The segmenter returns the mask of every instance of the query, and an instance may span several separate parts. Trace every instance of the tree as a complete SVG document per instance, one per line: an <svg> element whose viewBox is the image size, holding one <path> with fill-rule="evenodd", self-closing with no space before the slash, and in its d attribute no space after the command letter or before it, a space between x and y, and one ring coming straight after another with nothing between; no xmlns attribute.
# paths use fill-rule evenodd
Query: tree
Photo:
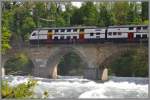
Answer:
<svg viewBox="0 0 150 100"><path fill-rule="evenodd" d="M100 11L99 9L99 14L98 25L101 26L109 26L114 24L114 16L112 12L112 9L108 8L108 6L111 6L106 3L100 3L99 6Z"/></svg>
<svg viewBox="0 0 150 100"><path fill-rule="evenodd" d="M27 40L28 40L29 36L29 34L33 28L35 28L36 25L35 24L32 18L33 17L26 17L23 21L22 28L21 26L22 31L21 35L22 35L24 41Z"/></svg>
<svg viewBox="0 0 150 100"><path fill-rule="evenodd" d="M142 20L145 21L143 20L148 20L148 9L149 7L148 6L149 2L145 2L147 1L143 2L142 3Z"/></svg>
<svg viewBox="0 0 150 100"><path fill-rule="evenodd" d="M94 4L92 3L94 2L86 2L85 5L84 3L80 9L83 16L81 16L81 18L84 26L85 25L89 26L92 25L90 26L94 25L97 25L98 19L97 15L98 15L97 9L96 8Z"/></svg>
<svg viewBox="0 0 150 100"><path fill-rule="evenodd" d="M128 2L122 1L117 1L119 2L115 2L113 7L113 11L115 16L116 21L115 24L120 25L128 24L127 23L127 22L128 9L127 8L129 7Z"/></svg>
<svg viewBox="0 0 150 100"><path fill-rule="evenodd" d="M130 77L132 76L143 77L147 77L148 75L148 50L146 48L142 49L144 48L141 48L137 49L131 49L127 51L120 57L113 61L113 63L111 65L111 69L110 69L113 74L114 72L116 76L126 76Z"/></svg>
<svg viewBox="0 0 150 100"><path fill-rule="evenodd" d="M1 51L3 55L7 50L11 48L9 41L10 43L10 38L12 34L10 30L10 26L11 20L12 12L8 12L10 11L5 9L2 16L2 39L1 37L2 41L2 46Z"/></svg>
<svg viewBox="0 0 150 100"><path fill-rule="evenodd" d="M63 16L62 14L64 21L65 19L66 25L66 26L70 26L71 24L71 18L73 14L74 9L73 8L71 3L67 3L66 5L65 3L65 12L63 12Z"/></svg>
<svg viewBox="0 0 150 100"><path fill-rule="evenodd" d="M128 10L127 18L128 24L141 24L142 22L140 15L138 11L138 6L136 2L130 2Z"/></svg>
<svg viewBox="0 0 150 100"><path fill-rule="evenodd" d="M78 8L74 7L74 11L72 16L71 19L71 23L72 27L74 25L82 25L83 24L82 19L81 19L83 15L82 11Z"/></svg>
<svg viewBox="0 0 150 100"><path fill-rule="evenodd" d="M3 26L2 27L2 50L1 51L3 55L7 50L11 48L10 44L9 43L11 35L10 31L8 30L9 29Z"/></svg>
<svg viewBox="0 0 150 100"><path fill-rule="evenodd" d="M65 20L61 17L57 17L55 25L58 27L62 27L66 25Z"/></svg>
<svg viewBox="0 0 150 100"><path fill-rule="evenodd" d="M86 3L82 4L81 8L77 9L79 8L76 8L73 14L72 20L72 24L77 25L83 25L90 26L97 25L98 19L98 15L97 17L98 13L96 7L93 3L94 2L84 2Z"/></svg>

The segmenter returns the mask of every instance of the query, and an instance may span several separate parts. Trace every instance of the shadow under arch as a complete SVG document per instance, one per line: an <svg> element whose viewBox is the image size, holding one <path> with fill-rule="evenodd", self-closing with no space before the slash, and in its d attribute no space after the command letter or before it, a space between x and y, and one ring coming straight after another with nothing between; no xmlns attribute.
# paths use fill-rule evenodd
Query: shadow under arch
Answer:
<svg viewBox="0 0 150 100"><path fill-rule="evenodd" d="M53 50L53 54L52 52L47 61L47 67L49 67L49 77L52 78L56 79L57 77L57 71L58 65L63 57L67 54L71 52L72 52L78 55L80 58L84 66L84 68L88 67L89 66L87 61L86 60L86 55L85 57L84 53L73 47L64 46L62 47L58 47L54 49L56 50ZM83 73L84 75L84 72Z"/></svg>

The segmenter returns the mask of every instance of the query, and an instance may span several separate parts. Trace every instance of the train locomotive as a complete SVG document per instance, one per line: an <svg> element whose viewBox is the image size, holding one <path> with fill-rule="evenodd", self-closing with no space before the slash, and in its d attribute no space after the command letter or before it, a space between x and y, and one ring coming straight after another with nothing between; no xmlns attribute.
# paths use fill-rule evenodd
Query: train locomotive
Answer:
<svg viewBox="0 0 150 100"><path fill-rule="evenodd" d="M102 27L90 26L72 27L61 27L43 28L37 28L33 30L29 38L31 44L35 44L40 43L44 44L57 43L96 43L113 42L138 42L141 40L149 41L148 40L149 35L148 32L149 32L148 29L149 29L148 25L122 25L120 26L114 26Z"/></svg>

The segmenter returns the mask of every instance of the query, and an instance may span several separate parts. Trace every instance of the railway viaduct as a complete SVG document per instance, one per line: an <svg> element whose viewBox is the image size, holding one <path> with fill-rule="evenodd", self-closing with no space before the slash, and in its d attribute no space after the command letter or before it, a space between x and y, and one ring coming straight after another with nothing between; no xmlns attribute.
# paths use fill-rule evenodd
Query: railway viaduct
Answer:
<svg viewBox="0 0 150 100"><path fill-rule="evenodd" d="M25 47L21 49L16 49L12 50L4 55L2 55L2 66L4 66L4 64L9 58L13 56L17 53L22 52L26 53L26 54L32 61L34 65L33 72L33 76L35 76L47 78L57 78L57 66L64 55L72 51L79 55L86 67L84 69L84 74L83 76L88 79L90 79L97 80L95 79L103 80L107 80L108 78L108 71L107 66L108 68L108 63L119 56L127 50L129 49L136 48L141 48L141 46L140 44L128 43L118 44L120 43L115 44L111 43L105 43L101 44L66 44L68 45L63 44L59 44L53 45L52 44L36 47L38 46L30 47L32 46ZM142 48L148 47L147 45L143 46L142 44Z"/></svg>

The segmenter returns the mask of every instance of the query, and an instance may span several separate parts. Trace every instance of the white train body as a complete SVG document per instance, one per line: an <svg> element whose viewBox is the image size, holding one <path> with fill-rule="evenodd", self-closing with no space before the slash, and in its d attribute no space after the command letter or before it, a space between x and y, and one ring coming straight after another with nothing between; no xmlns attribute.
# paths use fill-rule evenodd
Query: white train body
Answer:
<svg viewBox="0 0 150 100"><path fill-rule="evenodd" d="M98 42L115 41L138 41L142 39L147 39L148 37L148 26L144 25L125 25L123 26L113 26L105 27L101 28L93 26L75 27L69 27L51 28L39 28L34 30L31 34L29 38L30 42L33 43L37 43L38 40L38 43L65 43L82 42Z"/></svg>

